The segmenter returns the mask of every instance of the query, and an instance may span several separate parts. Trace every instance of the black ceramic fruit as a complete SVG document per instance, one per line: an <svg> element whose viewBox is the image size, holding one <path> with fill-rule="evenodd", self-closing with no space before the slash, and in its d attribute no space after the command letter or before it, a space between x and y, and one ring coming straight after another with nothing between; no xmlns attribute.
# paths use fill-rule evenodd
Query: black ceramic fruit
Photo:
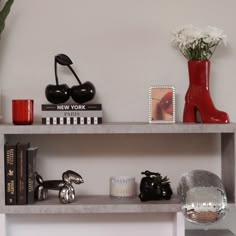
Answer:
<svg viewBox="0 0 236 236"><path fill-rule="evenodd" d="M54 62L55 77L56 83L55 85L51 84L47 85L45 90L45 94L48 101L54 104L57 104L66 102L70 97L70 89L68 85L64 84L59 84L57 72L57 63L61 63L59 62L57 57L56 55Z"/></svg>
<svg viewBox="0 0 236 236"><path fill-rule="evenodd" d="M60 84L62 85L56 84L57 85L48 84L45 90L46 97L48 101L54 104L57 104L66 102L70 97L70 88L65 84Z"/></svg>
<svg viewBox="0 0 236 236"><path fill-rule="evenodd" d="M67 55L63 54L58 54L60 55L55 56L55 61L54 65L55 69L55 75L56 85L48 85L45 90L46 98L47 98L49 102L56 104L65 102L69 99L70 95L74 101L78 103L84 103L89 101L94 98L96 91L94 85L90 82L88 81L82 84L79 78L71 66L73 64L71 60ZM61 64L59 65L67 66L78 81L79 85L75 86L74 85L71 89L65 84L59 85L57 73L57 63Z"/></svg>
<svg viewBox="0 0 236 236"><path fill-rule="evenodd" d="M95 95L96 91L94 85L90 82L88 81L84 83L76 86L73 86L71 89L71 96L75 102L80 103L84 103L88 101L92 100Z"/></svg>

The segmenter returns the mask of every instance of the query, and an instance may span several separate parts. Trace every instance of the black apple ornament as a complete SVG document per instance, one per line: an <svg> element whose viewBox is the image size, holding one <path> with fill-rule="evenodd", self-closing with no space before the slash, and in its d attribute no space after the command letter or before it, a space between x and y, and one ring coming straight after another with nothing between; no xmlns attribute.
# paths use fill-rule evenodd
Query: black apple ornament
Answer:
<svg viewBox="0 0 236 236"><path fill-rule="evenodd" d="M62 103L68 100L70 96L71 96L74 101L78 103L84 103L89 101L94 98L96 91L95 87L92 83L88 81L82 84L79 78L71 66L73 64L71 60L67 55L63 54L60 54L55 57L55 71L56 85L48 85L45 92L47 98L49 102L57 104ZM59 65L67 66L73 74L77 80L79 84L80 85L74 86L70 89L69 88L66 84L60 85L58 84L57 69L57 63L61 64Z"/></svg>

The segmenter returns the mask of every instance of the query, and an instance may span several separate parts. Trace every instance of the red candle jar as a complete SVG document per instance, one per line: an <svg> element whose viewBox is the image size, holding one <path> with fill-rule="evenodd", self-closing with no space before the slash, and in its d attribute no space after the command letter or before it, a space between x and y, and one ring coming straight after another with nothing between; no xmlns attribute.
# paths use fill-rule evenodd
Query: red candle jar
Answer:
<svg viewBox="0 0 236 236"><path fill-rule="evenodd" d="M15 100L12 100L12 116L13 124L18 125L31 125L33 122L34 105L34 101L30 99L19 99Z"/></svg>

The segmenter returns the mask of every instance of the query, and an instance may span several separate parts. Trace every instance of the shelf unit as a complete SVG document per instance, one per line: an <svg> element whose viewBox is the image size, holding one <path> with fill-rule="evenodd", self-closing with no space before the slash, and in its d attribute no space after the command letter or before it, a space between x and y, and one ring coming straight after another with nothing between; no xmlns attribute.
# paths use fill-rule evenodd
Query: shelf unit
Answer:
<svg viewBox="0 0 236 236"><path fill-rule="evenodd" d="M58 135L74 134L81 135L85 134L94 135L100 134L104 135L109 134L135 134L139 135L150 134L201 134L215 134L220 136L221 140L221 176L226 190L229 203L235 204L235 137L236 124L223 124L219 125L213 124L185 124L181 123L173 124L160 124L138 123L106 123L101 125L61 126L32 125L28 126L17 126L5 124L0 126L0 141L2 157L4 153L3 147L6 140L10 137L16 135ZM34 205L16 206L5 206L4 181L4 158L0 158L1 177L0 182L0 212L1 218L0 228L5 226L4 217L8 214L42 214L89 213L171 213L176 215L176 236L182 236L185 234L190 236L205 235L217 235L217 231L209 231L202 235L200 231L184 231L184 222L181 210L181 206L175 196L169 201L153 201L142 203L138 198L124 199L118 199L107 196L79 196L76 201L68 205L63 205L59 203L58 199L52 198L47 201L35 203ZM219 235L228 236L233 234L225 230Z"/></svg>

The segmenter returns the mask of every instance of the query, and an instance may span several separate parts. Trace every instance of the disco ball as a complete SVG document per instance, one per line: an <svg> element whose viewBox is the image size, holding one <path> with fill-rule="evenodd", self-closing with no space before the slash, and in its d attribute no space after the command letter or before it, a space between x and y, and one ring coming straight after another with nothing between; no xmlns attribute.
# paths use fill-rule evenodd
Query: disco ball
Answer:
<svg viewBox="0 0 236 236"><path fill-rule="evenodd" d="M220 178L216 175L208 171L200 170L194 170L187 173L183 174L181 178L177 189L177 193L182 205L182 210L183 214L187 220L193 223L203 225L207 225L215 223L222 219L226 214L228 210L227 205L227 199L224 187L222 182Z"/></svg>

